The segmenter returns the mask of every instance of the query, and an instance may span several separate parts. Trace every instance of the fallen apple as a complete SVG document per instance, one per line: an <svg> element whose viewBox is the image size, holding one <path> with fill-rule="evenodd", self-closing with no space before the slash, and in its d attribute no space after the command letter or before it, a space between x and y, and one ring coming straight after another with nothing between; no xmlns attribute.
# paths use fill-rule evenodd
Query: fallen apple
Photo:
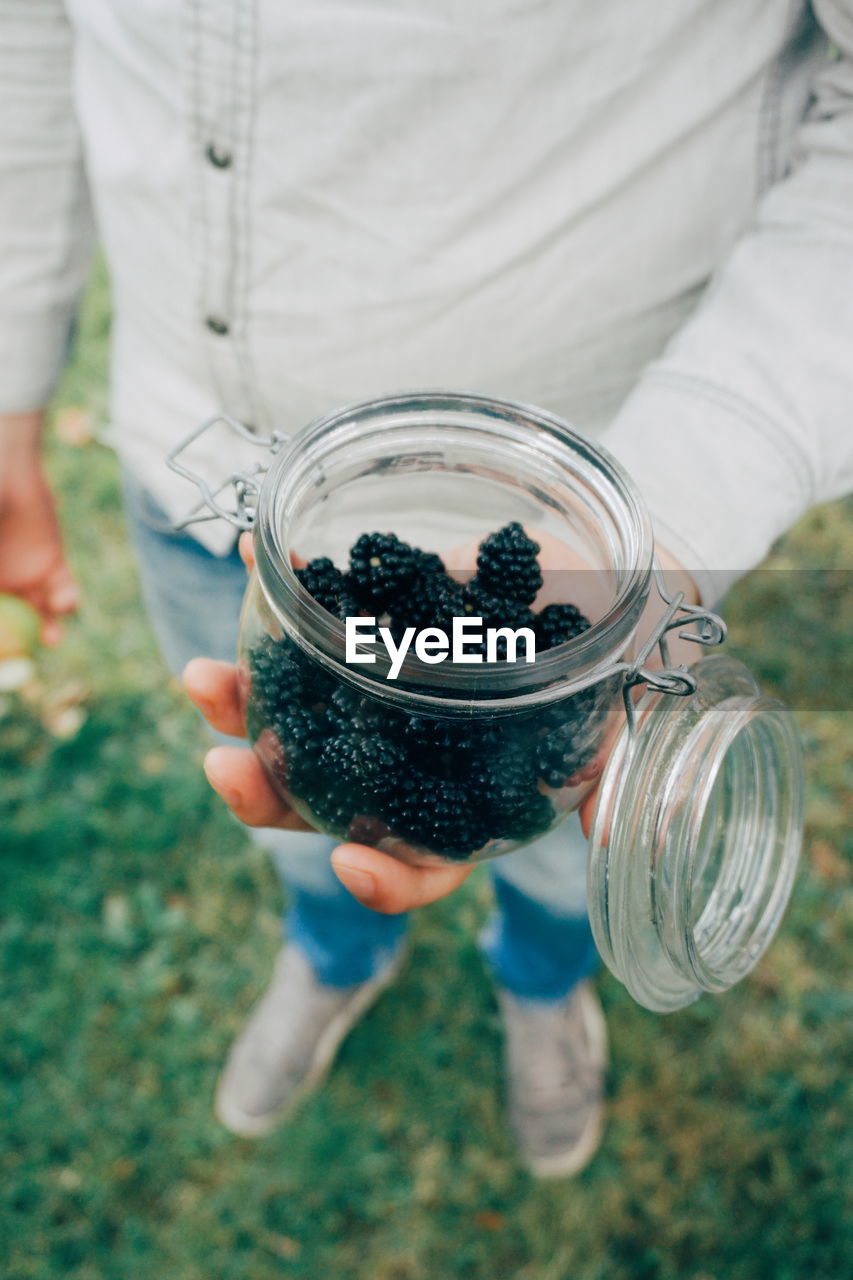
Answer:
<svg viewBox="0 0 853 1280"><path fill-rule="evenodd" d="M15 596L0 594L0 662L10 659L28 658L33 654L38 646L41 627L41 622L38 614L29 604Z"/></svg>

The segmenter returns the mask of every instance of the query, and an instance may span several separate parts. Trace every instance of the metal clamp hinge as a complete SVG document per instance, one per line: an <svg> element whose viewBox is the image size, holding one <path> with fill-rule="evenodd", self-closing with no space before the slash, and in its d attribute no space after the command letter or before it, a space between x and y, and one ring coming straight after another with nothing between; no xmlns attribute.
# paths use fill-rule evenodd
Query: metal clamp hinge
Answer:
<svg viewBox="0 0 853 1280"><path fill-rule="evenodd" d="M725 622L715 613L703 607L685 602L683 592L670 595L660 565L655 561L654 573L657 590L666 607L633 662L615 665L612 671L624 670L623 698L629 731L633 736L636 730L636 717L633 690L642 683L652 690L677 696L690 696L696 690L696 680L683 665L672 666L667 637L669 632L677 630L679 638L706 647L718 646L725 640L727 631ZM650 670L644 665L656 647L659 651L662 667L657 670ZM698 626L698 630L682 629L686 626Z"/></svg>
<svg viewBox="0 0 853 1280"><path fill-rule="evenodd" d="M258 461L226 478L216 490L211 489L202 476L182 462L178 461L179 456L212 427L223 424L249 443L274 456L290 438L277 431L266 437L259 436L228 415L217 414L204 421L168 453L166 463L170 470L191 482L201 494L201 501L183 518L175 524L175 530L181 530L190 525L222 518L241 531L252 529L256 517L258 495L269 465ZM228 506L218 499L230 490L234 504Z"/></svg>

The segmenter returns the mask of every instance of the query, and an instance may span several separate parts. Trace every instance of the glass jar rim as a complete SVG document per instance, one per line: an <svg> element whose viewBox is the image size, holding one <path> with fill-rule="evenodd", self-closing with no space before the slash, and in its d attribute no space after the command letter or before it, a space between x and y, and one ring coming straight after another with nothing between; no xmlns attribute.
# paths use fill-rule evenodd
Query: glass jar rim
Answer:
<svg viewBox="0 0 853 1280"><path fill-rule="evenodd" d="M481 706L494 713L565 696L594 682L589 675L613 661L623 650L634 629L651 580L654 546L649 514L632 480L608 451L548 411L519 402L468 392L428 390L400 392L343 406L306 424L276 457L260 490L254 536L257 572L268 603L284 629L293 634L312 657L362 691L445 713L465 712ZM287 511L288 499L310 467L322 466L323 443L332 448L349 426L362 436L369 424L386 432L396 427L413 427L415 418L447 421L457 414L456 426L496 424L540 433L537 443L570 473L569 460L583 464L597 480L625 526L635 562L621 568L625 579L606 612L579 636L538 655L534 664L482 663L475 672L445 663L439 676L409 653L395 685L384 680L381 655L369 676L345 662L345 625L320 606L300 583L293 568L281 513ZM418 683L442 686L442 693L418 691ZM574 678L565 677L568 662Z"/></svg>

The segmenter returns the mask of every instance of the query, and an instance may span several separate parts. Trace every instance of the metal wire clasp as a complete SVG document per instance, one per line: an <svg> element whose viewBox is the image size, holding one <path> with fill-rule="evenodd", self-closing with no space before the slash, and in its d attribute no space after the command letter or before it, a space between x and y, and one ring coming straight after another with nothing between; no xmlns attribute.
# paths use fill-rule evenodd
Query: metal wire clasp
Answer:
<svg viewBox="0 0 853 1280"><path fill-rule="evenodd" d="M727 632L726 623L715 613L702 607L685 602L683 592L670 595L660 565L655 561L654 572L656 588L666 607L633 662L616 664L610 673L624 671L623 698L629 732L632 736L636 730L636 714L632 690L641 683L658 692L680 696L690 696L696 690L697 680L682 666L672 667L667 638L669 632L690 625L698 624L698 630L678 630L679 638L707 647L719 645L725 640ZM650 670L644 665L656 647L663 663L661 670Z"/></svg>
<svg viewBox="0 0 853 1280"><path fill-rule="evenodd" d="M290 438L276 430L268 437L258 436L236 420L225 414L217 414L204 421L174 447L166 457L166 465L175 473L194 484L201 495L201 500L185 517L175 524L175 530L181 530L192 524L223 518L240 530L250 530L253 526L257 509L257 498L269 465L258 461L226 478L218 488L213 491L200 474L178 460L179 456L210 429L219 424L226 426L247 442L274 456ZM233 497L233 505L229 507L217 500L230 489Z"/></svg>

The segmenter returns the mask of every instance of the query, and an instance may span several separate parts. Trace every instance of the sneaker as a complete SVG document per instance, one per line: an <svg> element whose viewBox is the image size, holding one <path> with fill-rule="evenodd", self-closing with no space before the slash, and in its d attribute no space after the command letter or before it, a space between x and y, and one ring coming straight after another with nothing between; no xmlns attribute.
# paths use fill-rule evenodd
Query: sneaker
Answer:
<svg viewBox="0 0 853 1280"><path fill-rule="evenodd" d="M568 1176L581 1170L591 1159L600 1144L603 1128L603 1088L607 1054L607 1037L603 1011L590 983L580 983L561 1001L554 1003L518 999L503 989L497 993L504 1024L509 1123L525 1162L536 1177Z"/></svg>
<svg viewBox="0 0 853 1280"><path fill-rule="evenodd" d="M270 985L232 1047L217 1087L215 1113L223 1125L238 1136L257 1137L267 1133L311 1090L323 1081L344 1038L387 985L395 978L403 962L404 948L377 977L343 989L321 984L304 954L291 943L280 950Z"/></svg>

